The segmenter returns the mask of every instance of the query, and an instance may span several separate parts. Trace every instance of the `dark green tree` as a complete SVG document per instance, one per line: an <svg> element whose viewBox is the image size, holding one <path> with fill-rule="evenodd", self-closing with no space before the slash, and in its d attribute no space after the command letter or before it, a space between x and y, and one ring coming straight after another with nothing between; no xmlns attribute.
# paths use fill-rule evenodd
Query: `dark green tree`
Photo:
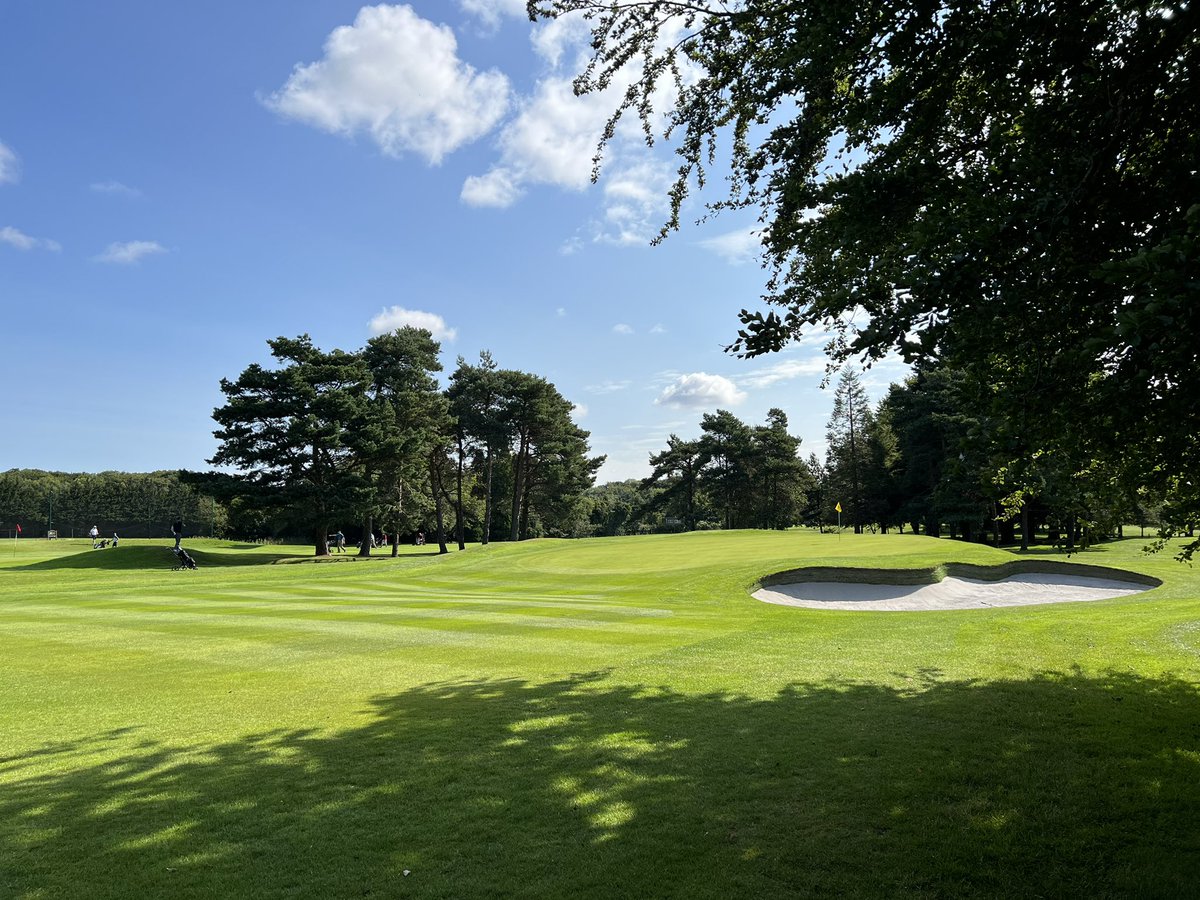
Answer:
<svg viewBox="0 0 1200 900"><path fill-rule="evenodd" d="M662 510L670 516L681 521L685 530L695 531L698 520L698 495L700 475L704 462L698 441L682 441L676 434L670 434L667 449L650 456L651 474L641 482L645 490L658 489L650 498L651 508Z"/></svg>
<svg viewBox="0 0 1200 900"><path fill-rule="evenodd" d="M507 447L509 440L508 424L503 414L501 403L502 382L496 364L488 351L482 351L478 365L470 365L460 357L447 392L451 407L450 411L456 422L456 440L459 459L456 485L459 522L464 519L463 506L464 457L469 454L476 458L482 471L481 484L484 500L481 541L485 545L489 543L492 518L494 464L496 455Z"/></svg>
<svg viewBox="0 0 1200 900"><path fill-rule="evenodd" d="M389 527L392 555L398 554L398 532L418 526L431 507L437 521L437 535L442 552L446 552L442 506L444 481L443 460L451 426L447 399L441 394L434 374L443 369L439 360L440 345L428 330L408 326L371 338L361 354L371 374L371 393L378 431L371 433L370 454L376 474L373 500ZM363 552L369 552L369 541L364 539Z"/></svg>
<svg viewBox="0 0 1200 900"><path fill-rule="evenodd" d="M576 426L571 417L573 407L550 382L539 376L512 370L500 370L499 374L501 419L511 440L509 459L512 474L509 539L515 541L532 536L534 519L542 520L538 532L548 526L555 530L554 521L571 517L568 509L594 481L594 476L605 457L588 458L588 433Z"/></svg>
<svg viewBox="0 0 1200 900"><path fill-rule="evenodd" d="M806 463L799 455L801 440L789 434L786 414L781 409L773 408L768 411L768 423L764 426L756 426L752 431L752 456L754 488L759 510L759 523L761 527L775 529L787 527L798 522L809 490L814 486L812 475Z"/></svg>
<svg viewBox="0 0 1200 900"><path fill-rule="evenodd" d="M243 489L243 501L260 509L285 513L308 524L317 556L328 555L327 537L331 523L356 515L371 503L371 486L364 476L356 438L372 415L367 395L372 381L370 372L360 354L318 350L307 334L293 339L280 337L267 342L279 367L271 369L252 363L234 382L222 378L221 389L227 402L212 413L220 427L214 434L220 444L209 464L236 468L236 480Z"/></svg>
<svg viewBox="0 0 1200 900"><path fill-rule="evenodd" d="M698 441L702 466L699 485L707 494L721 517L722 527L727 529L743 527L753 521L752 484L753 435L750 428L728 410L719 410L702 415L701 436Z"/></svg>
<svg viewBox="0 0 1200 900"><path fill-rule="evenodd" d="M876 420L860 377L852 369L846 369L839 380L833 399L833 407L826 429L826 468L829 487L835 494L834 500L843 506L843 522L853 526L855 533L861 533L869 518L866 489L867 475L871 462L869 437Z"/></svg>

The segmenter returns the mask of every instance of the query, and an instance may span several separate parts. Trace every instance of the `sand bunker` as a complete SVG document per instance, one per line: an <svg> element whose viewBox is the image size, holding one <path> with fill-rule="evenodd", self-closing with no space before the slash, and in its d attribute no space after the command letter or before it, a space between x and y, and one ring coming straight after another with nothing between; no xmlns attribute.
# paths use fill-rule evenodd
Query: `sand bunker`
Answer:
<svg viewBox="0 0 1200 900"><path fill-rule="evenodd" d="M768 603L822 609L904 611L967 609L1100 600L1129 595L1151 589L1154 585L1110 578L1059 573L1017 573L998 580L986 580L950 575L932 583L912 584L818 581L802 581L767 585L752 594L755 598ZM889 573L881 571L879 581L884 581Z"/></svg>

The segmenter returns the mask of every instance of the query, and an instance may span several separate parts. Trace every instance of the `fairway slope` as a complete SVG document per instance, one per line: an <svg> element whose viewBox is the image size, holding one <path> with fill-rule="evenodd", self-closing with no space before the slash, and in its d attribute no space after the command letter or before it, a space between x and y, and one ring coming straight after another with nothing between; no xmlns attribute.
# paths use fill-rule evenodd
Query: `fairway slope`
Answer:
<svg viewBox="0 0 1200 900"><path fill-rule="evenodd" d="M280 557L311 558L312 546L242 545L209 538L184 541L201 569L173 573L170 539L122 541L118 550L91 551L90 541L11 541L0 568L0 897L80 900L392 897L568 897L786 900L795 897L928 898L1190 896L1200 864L1196 811L1200 806L1200 573L1126 540L1088 553L1154 592L1102 602L886 615L798 610L752 600L749 592L786 572L896 570L914 585L983 570L993 578L1027 572L1030 558L991 547L909 535L851 535L792 530L500 543L431 557L422 546L375 565L265 565Z"/></svg>

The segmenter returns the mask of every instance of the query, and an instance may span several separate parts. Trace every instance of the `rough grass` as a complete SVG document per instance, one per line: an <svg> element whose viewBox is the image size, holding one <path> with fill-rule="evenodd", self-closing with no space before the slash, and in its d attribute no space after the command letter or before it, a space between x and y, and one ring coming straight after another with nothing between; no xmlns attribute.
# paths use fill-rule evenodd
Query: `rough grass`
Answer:
<svg viewBox="0 0 1200 900"><path fill-rule="evenodd" d="M170 572L169 542L124 541L116 550L92 551L88 542L28 540L0 546L0 897L672 896L1185 896L1200 869L1200 576L1165 556L1145 558L1136 539L1096 548L1072 559L1159 577L1163 586L1132 597L1089 603L930 613L822 612L757 603L747 593L764 576L808 565L930 569L949 562L995 565L1015 558L995 549L915 537L738 532L477 547L442 558L411 547L401 559L328 566L269 564L310 550L191 541L200 571Z"/></svg>

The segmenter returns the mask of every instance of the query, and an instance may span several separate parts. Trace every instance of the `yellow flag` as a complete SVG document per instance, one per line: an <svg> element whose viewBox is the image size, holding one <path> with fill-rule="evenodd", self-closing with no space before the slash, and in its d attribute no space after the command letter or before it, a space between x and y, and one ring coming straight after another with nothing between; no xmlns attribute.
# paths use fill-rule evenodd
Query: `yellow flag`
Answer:
<svg viewBox="0 0 1200 900"><path fill-rule="evenodd" d="M838 502L835 508L835 510L839 513L843 512L840 502Z"/></svg>

